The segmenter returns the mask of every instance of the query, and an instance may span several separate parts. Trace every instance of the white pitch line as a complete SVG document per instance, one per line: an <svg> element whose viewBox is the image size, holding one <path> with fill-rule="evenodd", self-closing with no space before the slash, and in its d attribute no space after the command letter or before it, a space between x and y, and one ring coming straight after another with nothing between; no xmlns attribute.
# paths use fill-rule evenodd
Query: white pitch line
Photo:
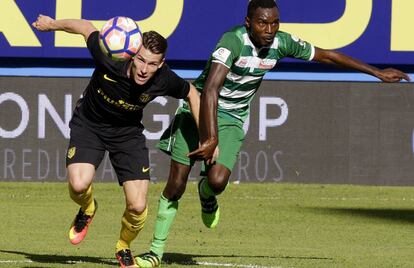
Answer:
<svg viewBox="0 0 414 268"><path fill-rule="evenodd" d="M17 261L11 260L0 260L0 263L33 263L33 261L29 260L19 261L15 260Z"/></svg>
<svg viewBox="0 0 414 268"><path fill-rule="evenodd" d="M28 263L37 263L37 262L30 260L0 260L0 264L11 264ZM67 264L77 264L88 263L84 261L66 260L68 261L60 262L58 263ZM108 258L108 262L112 262L115 264L119 262L111 259L110 261ZM106 264L103 262L99 263L102 264Z"/></svg>
<svg viewBox="0 0 414 268"><path fill-rule="evenodd" d="M220 263L202 262L196 262L197 265L213 266L218 267L232 267L251 268L284 268L280 266L264 266L248 264L242 264L224 263Z"/></svg>

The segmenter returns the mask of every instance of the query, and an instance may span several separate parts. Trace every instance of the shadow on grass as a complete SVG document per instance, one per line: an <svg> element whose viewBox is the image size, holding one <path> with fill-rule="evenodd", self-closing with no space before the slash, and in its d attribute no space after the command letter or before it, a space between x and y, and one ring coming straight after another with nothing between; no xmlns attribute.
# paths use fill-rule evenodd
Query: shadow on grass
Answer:
<svg viewBox="0 0 414 268"><path fill-rule="evenodd" d="M374 218L402 223L406 223L413 224L414 222L414 209L394 209L372 208L309 208L309 207L305 209L307 209L324 213L325 214L343 214L351 216L365 217L370 218Z"/></svg>
<svg viewBox="0 0 414 268"><path fill-rule="evenodd" d="M112 261L105 258L94 257L86 256L67 256L47 254L37 254L25 252L17 251L4 250L0 250L0 252L5 253L21 255L25 256L29 260L36 264L36 263L53 264L63 264L72 265L80 263L102 264L111 265L117 266L118 262L114 260Z"/></svg>
<svg viewBox="0 0 414 268"><path fill-rule="evenodd" d="M18 251L0 250L0 252L12 254L23 255L35 265L36 263L49 264L75 265L80 263L91 264L103 264L107 265L118 266L118 263L115 259L112 261L106 258L93 257L87 256L66 256L47 254L37 254ZM203 262L197 261L194 259L199 258L251 258L276 259L296 259L319 260L332 260L332 258L305 256L261 256L253 255L255 256L237 255L205 255L193 254L171 253L165 253L163 259L163 264L190 265L203 265Z"/></svg>
<svg viewBox="0 0 414 268"><path fill-rule="evenodd" d="M254 255L250 256L244 255L210 255L212 254L206 255L192 254L174 253L165 253L162 262L166 264L190 265L198 265L202 264L200 261L196 261L195 258L229 258L227 259L234 258L243 258L247 259L250 258L261 259L259 258L266 259L297 259L320 260L332 260L332 258L317 257L309 256L262 256Z"/></svg>

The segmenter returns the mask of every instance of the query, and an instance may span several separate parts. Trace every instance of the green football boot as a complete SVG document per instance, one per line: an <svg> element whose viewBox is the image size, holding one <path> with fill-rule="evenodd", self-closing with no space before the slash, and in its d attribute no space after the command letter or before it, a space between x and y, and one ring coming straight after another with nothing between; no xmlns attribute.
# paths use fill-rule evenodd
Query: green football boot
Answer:
<svg viewBox="0 0 414 268"><path fill-rule="evenodd" d="M161 265L161 260L156 254L151 251L148 253L146 253L139 256L135 258L136 264L141 268L145 268L160 267Z"/></svg>

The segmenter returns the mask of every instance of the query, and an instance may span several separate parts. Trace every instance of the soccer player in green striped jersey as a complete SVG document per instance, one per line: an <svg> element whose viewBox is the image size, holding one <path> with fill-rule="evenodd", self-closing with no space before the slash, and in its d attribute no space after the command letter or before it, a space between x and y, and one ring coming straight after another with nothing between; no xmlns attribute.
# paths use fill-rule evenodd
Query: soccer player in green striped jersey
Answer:
<svg viewBox="0 0 414 268"><path fill-rule="evenodd" d="M385 82L397 82L403 79L409 80L407 74L392 68L381 70L338 52L319 48L297 38L288 33L279 31L279 10L274 0L253 0L249 2L245 25L236 27L223 34L201 75L193 83L203 96L201 101L199 137L196 125L187 106L180 108L173 122L163 135L158 145L160 149L171 155L171 166L168 181L159 200L158 213L150 252L137 257L137 264L141 267L156 267L160 265L167 237L178 208L178 201L184 193L189 173L196 159L204 159L206 164L198 186L203 224L212 229L218 224L220 212L216 196L224 191L244 139L243 124L249 113L250 103L260 85L265 73L274 68L279 60L286 57L331 64L363 72L377 77Z"/></svg>

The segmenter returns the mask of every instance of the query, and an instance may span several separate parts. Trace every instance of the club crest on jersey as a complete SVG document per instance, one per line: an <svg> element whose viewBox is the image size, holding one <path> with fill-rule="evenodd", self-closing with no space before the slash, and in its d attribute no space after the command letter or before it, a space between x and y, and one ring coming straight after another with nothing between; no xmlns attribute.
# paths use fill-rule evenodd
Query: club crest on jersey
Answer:
<svg viewBox="0 0 414 268"><path fill-rule="evenodd" d="M214 52L212 56L216 59L224 63L226 62L231 53L231 51L225 48L221 47L222 48L219 48Z"/></svg>
<svg viewBox="0 0 414 268"><path fill-rule="evenodd" d="M151 99L151 95L144 93L142 94L141 94L139 98L142 103L146 103L150 101Z"/></svg>
<svg viewBox="0 0 414 268"><path fill-rule="evenodd" d="M69 159L72 159L76 152L76 147L72 147L68 149L67 156Z"/></svg>

